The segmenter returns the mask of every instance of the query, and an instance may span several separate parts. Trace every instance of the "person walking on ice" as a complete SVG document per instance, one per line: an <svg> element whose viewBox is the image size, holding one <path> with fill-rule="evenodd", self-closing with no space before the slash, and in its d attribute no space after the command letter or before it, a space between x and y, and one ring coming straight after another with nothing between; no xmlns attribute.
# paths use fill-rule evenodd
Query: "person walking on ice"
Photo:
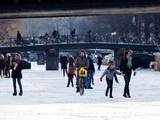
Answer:
<svg viewBox="0 0 160 120"><path fill-rule="evenodd" d="M18 82L19 88L20 90L19 95L22 96L23 95L23 91L21 82L22 76L22 71L23 67L21 58L20 54L15 54L14 58L12 60L12 73L13 87L14 93L13 91L13 96L16 96L17 94L16 82Z"/></svg>
<svg viewBox="0 0 160 120"><path fill-rule="evenodd" d="M108 92L110 91L110 93L109 97L112 98L113 98L112 92L113 90L113 79L115 75L115 74L122 75L124 75L120 72L119 72L115 69L115 65L114 61L109 61L107 69L106 69L100 78L101 83L104 76L106 76L107 87L106 91L105 96L108 96ZM120 83L116 80L118 79L115 79L117 83Z"/></svg>
<svg viewBox="0 0 160 120"><path fill-rule="evenodd" d="M72 86L73 88L74 86L73 81L74 75L76 77L75 71L76 69L73 65L72 67L70 66L67 73L68 73L68 81L67 86L68 88L71 82Z"/></svg>
<svg viewBox="0 0 160 120"><path fill-rule="evenodd" d="M133 60L132 56L133 52L132 50L127 50L129 51L124 52L124 56L122 56L122 59L120 65L120 70L124 75L124 79L125 83L123 96L126 98L131 98L129 86L131 78L132 72L135 74L133 74L135 77L136 73L135 70L135 66L133 64Z"/></svg>

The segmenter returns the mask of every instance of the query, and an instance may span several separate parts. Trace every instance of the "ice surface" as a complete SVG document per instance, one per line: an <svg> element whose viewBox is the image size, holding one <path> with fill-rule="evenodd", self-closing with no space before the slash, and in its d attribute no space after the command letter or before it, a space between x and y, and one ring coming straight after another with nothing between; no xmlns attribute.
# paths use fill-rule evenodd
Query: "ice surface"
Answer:
<svg viewBox="0 0 160 120"><path fill-rule="evenodd" d="M132 98L128 99L122 97L124 86L124 82L123 77L119 76L118 77L120 84L114 83L113 96L115 97L112 99L106 98L104 95L106 87L105 77L102 82L99 82L99 78L106 66L103 66L101 71L96 71L95 78L95 83L93 90L85 90L84 96L81 96L75 92L75 88L70 87L68 88L66 87L67 83L67 77L62 77L62 73L61 70L57 71L45 71L45 66L39 66L32 62L32 70L23 70L23 78L22 82L24 91L24 95L20 96L12 97L12 80L10 79L4 78L0 80L0 120L54 120L83 120L143 120L141 119L150 120L159 120L160 114L160 72L156 72L151 70L139 70L136 75L132 77L130 86Z"/></svg>

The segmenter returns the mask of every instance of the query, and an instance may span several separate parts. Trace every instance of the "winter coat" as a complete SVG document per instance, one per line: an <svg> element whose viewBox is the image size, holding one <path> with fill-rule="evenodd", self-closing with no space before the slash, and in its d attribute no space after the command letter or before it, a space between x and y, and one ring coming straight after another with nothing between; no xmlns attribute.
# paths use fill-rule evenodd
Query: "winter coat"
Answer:
<svg viewBox="0 0 160 120"><path fill-rule="evenodd" d="M10 57L6 57L5 60L5 68L8 69L10 68L10 60L11 58Z"/></svg>
<svg viewBox="0 0 160 120"><path fill-rule="evenodd" d="M22 78L22 73L23 65L21 60L19 61L13 61L12 64L12 76L11 74L12 78ZM14 67L13 62L16 62L18 65L16 69L14 71Z"/></svg>
<svg viewBox="0 0 160 120"><path fill-rule="evenodd" d="M102 77L106 75L106 80L113 80L113 77L114 79L115 74L121 75L122 74L115 69L113 69L107 68L104 72L102 76Z"/></svg>
<svg viewBox="0 0 160 120"><path fill-rule="evenodd" d="M76 68L73 66L74 67L69 67L67 74L68 72L68 78L74 79L72 78L77 75L75 73Z"/></svg>
<svg viewBox="0 0 160 120"><path fill-rule="evenodd" d="M66 56L62 56L60 60L61 65L61 69L67 69L68 60Z"/></svg>
<svg viewBox="0 0 160 120"><path fill-rule="evenodd" d="M68 70L68 74L75 74L75 72L76 68L74 67L69 67Z"/></svg>
<svg viewBox="0 0 160 120"><path fill-rule="evenodd" d="M69 61L69 67L75 66L74 65L74 58L73 57L69 57L68 63Z"/></svg>
<svg viewBox="0 0 160 120"><path fill-rule="evenodd" d="M0 68L1 70L4 69L5 65L5 63L4 59L0 59Z"/></svg>
<svg viewBox="0 0 160 120"><path fill-rule="evenodd" d="M97 58L97 64L99 65L103 64L102 63L103 58L99 56Z"/></svg>
<svg viewBox="0 0 160 120"><path fill-rule="evenodd" d="M136 68L133 67L133 62L132 62L132 65L130 69L127 64L128 63L128 59L122 59L120 64L120 71L122 71L124 74L130 72ZM133 61L133 60L132 61Z"/></svg>
<svg viewBox="0 0 160 120"><path fill-rule="evenodd" d="M88 72L92 74L96 71L95 70L94 64L92 58L88 57L89 64L88 68Z"/></svg>
<svg viewBox="0 0 160 120"><path fill-rule="evenodd" d="M82 67L84 67L88 68L88 66L89 64L87 59L84 55L84 57L80 56L78 57L77 57L75 65L76 65L76 69L77 67L78 69Z"/></svg>

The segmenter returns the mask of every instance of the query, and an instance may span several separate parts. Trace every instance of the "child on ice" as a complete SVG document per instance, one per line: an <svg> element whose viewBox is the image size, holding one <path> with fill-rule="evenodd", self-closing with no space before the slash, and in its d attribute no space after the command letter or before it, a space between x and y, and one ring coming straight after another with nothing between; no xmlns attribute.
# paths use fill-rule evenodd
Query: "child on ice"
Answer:
<svg viewBox="0 0 160 120"><path fill-rule="evenodd" d="M108 67L104 72L102 76L100 78L101 83L103 78L106 74L106 79L107 85L106 94L104 95L108 96L108 93L110 89L110 96L108 97L113 98L112 94L113 86L113 79L115 75L115 74L122 75L122 73L118 72L115 68L115 63L113 61L109 61L108 66ZM118 84L119 82L115 79Z"/></svg>
<svg viewBox="0 0 160 120"><path fill-rule="evenodd" d="M73 87L74 87L73 82L74 75L76 77L75 71L75 67L73 66L71 67L69 67L68 72L68 81L67 86L68 88L71 82L72 86Z"/></svg>

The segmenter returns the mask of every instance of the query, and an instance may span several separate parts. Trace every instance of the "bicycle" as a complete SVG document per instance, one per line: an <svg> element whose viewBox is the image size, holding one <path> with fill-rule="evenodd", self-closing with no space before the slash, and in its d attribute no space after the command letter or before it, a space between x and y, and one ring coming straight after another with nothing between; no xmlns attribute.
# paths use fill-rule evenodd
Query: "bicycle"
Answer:
<svg viewBox="0 0 160 120"><path fill-rule="evenodd" d="M87 76L87 71L85 67L81 67L78 74L79 74L79 90L81 97L84 93L84 87L85 79Z"/></svg>

